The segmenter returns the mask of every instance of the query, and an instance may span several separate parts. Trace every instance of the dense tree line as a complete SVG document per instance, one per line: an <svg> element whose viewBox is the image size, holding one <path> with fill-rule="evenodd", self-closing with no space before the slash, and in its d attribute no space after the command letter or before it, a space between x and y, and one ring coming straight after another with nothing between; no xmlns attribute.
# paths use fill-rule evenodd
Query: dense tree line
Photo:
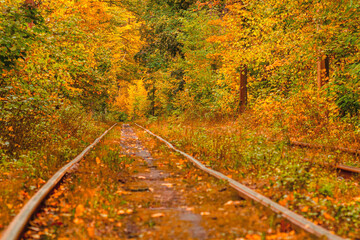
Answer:
<svg viewBox="0 0 360 240"><path fill-rule="evenodd" d="M271 121L281 118L282 124L296 122L305 126L322 125L322 122L342 118L357 125L360 107L359 95L360 63L359 47L360 5L355 1L306 0L298 1L234 1L230 0L212 1L179 0L97 1L82 0L78 1L64 0L55 2L47 1L20 0L16 1L2 0L0 10L0 96L1 100L0 121L2 131L0 140L1 148L10 153L24 147L32 148L51 138L58 127L55 123L63 119L65 127L68 118L89 113L95 116L113 115L118 119L165 115L196 117L237 116L246 98L248 110ZM329 71L320 90L316 85L317 64L324 59L329 62ZM245 74L248 97L241 99L240 94Z"/></svg>
<svg viewBox="0 0 360 240"><path fill-rule="evenodd" d="M320 92L316 88L317 62L325 58L330 61L330 73L325 85L321 91L322 97L336 104L335 116L357 116L360 107L359 96L359 4L353 1L265 1L158 1L147 1L139 16L144 23L140 33L145 43L134 58L145 68L144 82L148 92L149 104L148 113L158 114L167 113L190 112L229 115L235 114L239 107L239 88L240 76L246 66L248 77L249 99L250 108L265 102L282 101L298 96L304 91Z"/></svg>
<svg viewBox="0 0 360 240"><path fill-rule="evenodd" d="M11 154L15 154L21 149L31 149L43 146L45 142L52 140L58 135L75 135L79 126L86 124L81 122L88 113L99 119L103 119L106 113L113 112L112 104L118 94L119 86L122 81L129 81L129 76L135 75L133 53L138 51L139 39L136 32L132 27L135 16L122 6L108 2L83 0L79 1L64 0L58 1L46 1L1 1L0 10L0 93L0 123L1 127L0 144L2 150Z"/></svg>

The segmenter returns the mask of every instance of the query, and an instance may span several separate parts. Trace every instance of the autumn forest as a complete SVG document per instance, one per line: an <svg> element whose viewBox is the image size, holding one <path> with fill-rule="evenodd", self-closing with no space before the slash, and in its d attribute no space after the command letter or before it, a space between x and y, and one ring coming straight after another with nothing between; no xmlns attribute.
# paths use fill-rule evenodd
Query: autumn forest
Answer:
<svg viewBox="0 0 360 240"><path fill-rule="evenodd" d="M211 0L0 0L0 233L5 230L24 206L55 173L74 158L106 130L113 126L86 154L84 160L76 163L54 187L18 237L24 239L254 239L360 239L360 2L353 0ZM298 220L292 220L279 210L269 214L263 202L269 200L304 219L313 231L301 226ZM233 180L267 199L261 200L239 194L230 187ZM224 178L203 171L205 167L223 174ZM182 151L196 158L195 162Z"/></svg>

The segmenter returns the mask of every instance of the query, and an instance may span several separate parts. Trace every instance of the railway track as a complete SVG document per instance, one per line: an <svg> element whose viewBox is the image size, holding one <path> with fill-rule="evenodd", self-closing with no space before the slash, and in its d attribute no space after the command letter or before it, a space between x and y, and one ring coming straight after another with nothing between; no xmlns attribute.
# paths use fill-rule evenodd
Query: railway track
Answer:
<svg viewBox="0 0 360 240"><path fill-rule="evenodd" d="M107 130L98 138L90 145L86 148L75 158L70 162L65 165L49 179L43 187L28 201L12 221L2 235L0 239L7 240L19 239L27 224L33 215L44 200L48 195L57 185L64 177L67 172L76 164L86 156L100 141L108 132L116 126L115 124Z"/></svg>
<svg viewBox="0 0 360 240"><path fill-rule="evenodd" d="M351 154L356 156L360 156L360 150L341 147L336 147L328 146L317 144L313 144L297 141L291 141L289 142L290 146L302 148L317 149L324 149L332 151L339 151L345 153ZM319 163L313 160L308 159L304 159L304 161L327 166L331 166L336 169L347 173L355 174L359 174L360 172L360 168L346 165L347 164L337 164L333 165L329 163ZM275 142L277 140L269 138L267 138L271 141Z"/></svg>
<svg viewBox="0 0 360 240"><path fill-rule="evenodd" d="M307 159L302 159L306 162L310 162L312 163L321 165L326 166L330 166L340 171L352 174L359 174L360 172L360 168L356 167L354 167L342 164L331 165L330 163L325 163L327 162L320 163L310 159L305 158Z"/></svg>
<svg viewBox="0 0 360 240"><path fill-rule="evenodd" d="M360 156L360 150L358 149L347 148L343 147L329 146L318 144L313 144L304 142L296 141L291 141L290 140L289 145L295 148L319 149L322 149L332 151L338 151L343 153L350 154L356 156ZM305 158L304 161L325 166L330 166L339 171L351 174L360 174L360 167L355 167L340 163L338 164L333 164L325 162L317 162L317 161ZM271 138L267 137L265 138L272 142L277 142L276 138Z"/></svg>
<svg viewBox="0 0 360 240"><path fill-rule="evenodd" d="M315 149L324 149L332 151L339 151L345 153L351 154L356 156L360 156L360 150L340 147L334 147L316 144L313 144L296 141L290 141L290 145L294 147L304 148ZM345 164L338 164L332 165L329 163L319 163L313 160L308 159L304 159L304 161L310 162L327 166L331 166L340 171L353 174L359 174L360 172L360 168L358 167L349 166ZM270 139L268 139L274 141L276 140Z"/></svg>
<svg viewBox="0 0 360 240"><path fill-rule="evenodd" d="M307 148L324 149L328 149L332 151L339 151L355 155L360 155L360 150L358 149L354 149L346 148L342 147L328 146L317 144L312 144L303 142L295 141L290 141L290 145L300 147Z"/></svg>
<svg viewBox="0 0 360 240"><path fill-rule="evenodd" d="M256 192L249 188L217 171L211 169L204 166L201 162L184 152L177 149L170 143L161 137L153 133L147 129L137 124L136 125L166 144L170 148L175 151L179 153L188 159L197 167L211 175L219 179L227 181L229 185L238 191L242 197L252 200L264 206L269 208L273 211L281 215L293 224L315 236L322 238L326 237L328 239L343 239L327 230L307 220L301 216L276 203L268 198Z"/></svg>
<svg viewBox="0 0 360 240"><path fill-rule="evenodd" d="M256 192L236 181L215 170L206 167L196 159L184 152L177 149L171 144L164 139L139 125L135 124L140 128L144 130L164 143L172 150L180 154L189 160L198 168L202 171L218 179L225 181L229 186L237 191L243 198L252 200L280 215L298 228L302 229L314 236L334 240L344 239L307 220L301 216L278 204L266 197ZM10 224L0 238L6 240L19 239L26 226L34 213L48 195L61 180L73 165L77 163L115 126L115 124L97 139L78 156L74 160L67 164L52 177L28 202ZM168 192L164 195L174 195L173 190L169 190L169 184L160 179L161 172L154 168L153 161L154 161L149 153L139 145L138 141L134 138L135 143L127 144L128 148L136 146L136 154L143 158L150 170L146 170L151 175L147 176L136 176L141 179L154 178L152 181L146 181L153 187L130 189L129 191L149 192L153 189ZM193 232L195 238L206 238L206 235L199 225L199 217L178 209L174 212L179 215L184 214L189 218L191 223L195 226ZM161 189L157 189L159 184L164 187ZM135 152L130 152L131 156ZM196 235L198 231L201 235ZM128 136L132 137L131 132ZM127 130L129 127L125 127ZM126 149L126 143L124 145ZM191 216L186 215L190 214Z"/></svg>

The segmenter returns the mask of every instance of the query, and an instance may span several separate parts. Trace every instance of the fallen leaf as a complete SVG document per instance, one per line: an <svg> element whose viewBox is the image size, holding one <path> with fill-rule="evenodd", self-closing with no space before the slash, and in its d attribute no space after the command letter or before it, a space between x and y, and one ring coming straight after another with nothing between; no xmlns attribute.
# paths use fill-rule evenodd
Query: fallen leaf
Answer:
<svg viewBox="0 0 360 240"><path fill-rule="evenodd" d="M22 199L26 199L30 198L29 194L26 192L22 190L22 191L19 192L19 198Z"/></svg>
<svg viewBox="0 0 360 240"><path fill-rule="evenodd" d="M85 210L84 206L81 204L79 204L76 208L75 213L75 217L81 216Z"/></svg>
<svg viewBox="0 0 360 240"><path fill-rule="evenodd" d="M169 188L172 188L174 186L170 183L162 183L161 185L165 186Z"/></svg>
<svg viewBox="0 0 360 240"><path fill-rule="evenodd" d="M119 215L124 215L125 213L125 211L124 210L120 210L116 213Z"/></svg>
<svg viewBox="0 0 360 240"><path fill-rule="evenodd" d="M120 190L119 190L115 192L115 194L122 195L130 195L131 193L126 191Z"/></svg>
<svg viewBox="0 0 360 240"><path fill-rule="evenodd" d="M46 183L46 181L40 178L39 177L38 182L41 184Z"/></svg>
<svg viewBox="0 0 360 240"><path fill-rule="evenodd" d="M279 201L279 204L283 206L287 206L286 205L288 201L287 199L283 199Z"/></svg>
<svg viewBox="0 0 360 240"><path fill-rule="evenodd" d="M302 212L308 212L309 208L309 206L306 206L302 208L301 211Z"/></svg>
<svg viewBox="0 0 360 240"><path fill-rule="evenodd" d="M163 213L154 213L156 214L152 214L151 217L154 218L158 218L163 217L166 215Z"/></svg>
<svg viewBox="0 0 360 240"><path fill-rule="evenodd" d="M34 231L39 232L40 230L41 229L33 226L31 226L29 227L28 228Z"/></svg>
<svg viewBox="0 0 360 240"><path fill-rule="evenodd" d="M200 215L203 216L207 216L211 214L208 212L201 212Z"/></svg>
<svg viewBox="0 0 360 240"><path fill-rule="evenodd" d="M331 215L326 212L323 213L323 214L325 218L325 219L333 221L335 220Z"/></svg>
<svg viewBox="0 0 360 240"><path fill-rule="evenodd" d="M84 223L83 219L77 218L76 218L72 221L76 224L83 224Z"/></svg>
<svg viewBox="0 0 360 240"><path fill-rule="evenodd" d="M235 205L233 206L240 205L243 203L240 201L233 201L231 200L227 202L224 204L224 206Z"/></svg>
<svg viewBox="0 0 360 240"><path fill-rule="evenodd" d="M101 163L101 161L99 157L96 157L96 163L99 164Z"/></svg>
<svg viewBox="0 0 360 240"><path fill-rule="evenodd" d="M87 229L87 230L89 237L95 237L95 228L94 227L90 227L88 228Z"/></svg>
<svg viewBox="0 0 360 240"><path fill-rule="evenodd" d="M354 201L360 202L360 196L356 197L355 196Z"/></svg>
<svg viewBox="0 0 360 240"><path fill-rule="evenodd" d="M254 240L261 240L261 236L256 234L247 234L245 237L245 239Z"/></svg>
<svg viewBox="0 0 360 240"><path fill-rule="evenodd" d="M73 216L69 213L63 213L59 215L61 215L61 216L65 217L69 217Z"/></svg>

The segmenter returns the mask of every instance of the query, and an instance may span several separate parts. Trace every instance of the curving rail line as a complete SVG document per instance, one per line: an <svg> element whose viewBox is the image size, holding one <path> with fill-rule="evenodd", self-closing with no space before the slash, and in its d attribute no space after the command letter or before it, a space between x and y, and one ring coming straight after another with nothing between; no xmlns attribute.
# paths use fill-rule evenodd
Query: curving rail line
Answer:
<svg viewBox="0 0 360 240"><path fill-rule="evenodd" d="M217 171L211 169L206 167L200 162L188 154L177 149L170 143L164 139L145 128L135 123L135 125L139 127L166 144L170 148L184 156L192 162L195 166L213 176L219 179L227 181L229 185L238 191L242 197L253 200L270 209L276 213L279 214L293 224L297 226L311 234L320 238L324 238L332 240L340 240L345 239L334 234L322 227L315 224L301 216L280 205L266 197L256 192L234 180Z"/></svg>
<svg viewBox="0 0 360 240"><path fill-rule="evenodd" d="M94 146L98 144L103 137L116 125L115 123L112 127L107 130L98 138L90 145L84 150L74 159L70 162L64 166L49 179L46 184L42 186L40 190L29 200L12 221L1 236L1 240L14 240L19 239L24 229L31 217L42 202L46 197L55 187L61 180L69 170L85 156Z"/></svg>

